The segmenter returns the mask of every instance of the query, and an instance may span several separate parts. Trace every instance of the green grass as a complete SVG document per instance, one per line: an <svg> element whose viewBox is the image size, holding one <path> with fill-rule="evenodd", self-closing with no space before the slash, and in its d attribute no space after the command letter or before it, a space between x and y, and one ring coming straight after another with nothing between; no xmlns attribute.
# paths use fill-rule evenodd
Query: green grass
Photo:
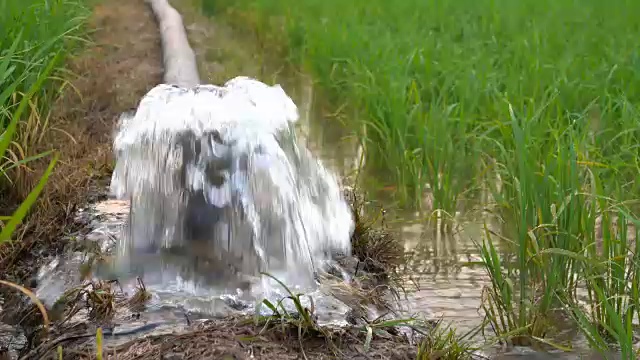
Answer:
<svg viewBox="0 0 640 360"><path fill-rule="evenodd" d="M474 359L474 352L480 349L475 346L470 339L472 332L461 335L457 334L456 329L450 325L443 325L442 318L435 323L432 329L428 332L420 342L418 346L417 360L429 360L433 359L454 360L461 360Z"/></svg>
<svg viewBox="0 0 640 360"><path fill-rule="evenodd" d="M0 214L0 246L12 240L16 229L27 215L45 186L58 159L58 155L51 152L29 153L29 147L36 144L46 129L46 125L39 122L48 109L49 101L55 99L55 84L61 81L61 66L81 23L81 18L74 18L81 14L84 9L77 3L60 1L6 0L0 3L0 184L13 184L11 177L13 171L36 159L52 155L49 164L35 186L12 214ZM21 286L1 279L1 284L21 292L31 298L41 312L45 329L49 327L49 318L43 305L31 291Z"/></svg>
<svg viewBox="0 0 640 360"><path fill-rule="evenodd" d="M504 132L510 127L509 102L516 113L525 115L536 124L526 141L546 153L552 149L558 135L572 128L573 136L562 141L574 141L581 157L604 165L601 176L605 177L607 189L614 186L608 182L615 180L627 196L637 193L638 185L633 182L637 169L638 148L634 140L637 136L640 69L640 29L632 14L640 9L638 2L619 0L606 4L596 1L551 0L514 2L509 0L459 1L406 1L398 5L379 0L349 3L329 0L281 1L253 0L235 2L223 1L205 2L205 11L230 13L239 25L254 27L261 40L273 42L265 47L271 51L283 49L290 60L311 71L320 85L331 93L338 106L345 103L366 111L369 119L363 131L360 123L355 126L368 141L367 164L390 175L385 179L397 185L399 195L406 200L418 199L426 184L431 185L436 207L451 212L477 182L484 156L498 157L500 150L484 139L497 141L508 150L515 150L514 139Z"/></svg>
<svg viewBox="0 0 640 360"><path fill-rule="evenodd" d="M5 92L0 100L0 130L4 131L11 122L14 114L29 90L33 90L28 99L28 107L19 117L16 131L13 135L13 144L8 150L6 161L15 162L36 154L37 145L43 140L43 135L51 125L48 121L52 102L66 83L70 73L64 68L66 57L84 41L82 26L89 12L81 0L5 0L0 5L0 75L0 86Z"/></svg>
<svg viewBox="0 0 640 360"><path fill-rule="evenodd" d="M44 1L34 0L5 0L0 5L0 90L0 129L2 136L0 143L0 184L4 190L15 185L14 178L21 168L26 167L29 162L44 157L52 155L50 151L43 150L41 142L45 133L50 127L48 114L52 103L65 83L68 73L64 68L65 58L81 43L82 25L88 13L81 1L59 0ZM21 222L43 188L57 160L57 155L53 155L51 162L37 185L17 209L14 214L3 219L6 223L0 235L0 242L8 241L17 225Z"/></svg>
<svg viewBox="0 0 640 360"><path fill-rule="evenodd" d="M483 309L499 338L512 344L553 343L555 315L572 317L596 349L604 349L616 343L625 356L632 356L633 321L639 310L638 244L625 234L623 219L633 222L638 216L640 157L640 26L634 14L640 13L640 2L629 0L603 2L596 0L505 0L385 1L349 2L330 0L238 0L203 1L204 12L225 17L239 28L255 33L263 48L286 57L291 62L310 72L337 108L348 107L366 113L366 120L350 124L366 145L366 177L395 185L397 198L407 206L418 206L426 192L432 197L432 209L451 214L461 209L489 207L504 225L499 233L487 231L483 239L477 239L492 284L484 290ZM481 188L490 189L490 204L476 203ZM584 290L589 294L588 304L578 304L578 293ZM620 220L617 228L611 223L614 215Z"/></svg>

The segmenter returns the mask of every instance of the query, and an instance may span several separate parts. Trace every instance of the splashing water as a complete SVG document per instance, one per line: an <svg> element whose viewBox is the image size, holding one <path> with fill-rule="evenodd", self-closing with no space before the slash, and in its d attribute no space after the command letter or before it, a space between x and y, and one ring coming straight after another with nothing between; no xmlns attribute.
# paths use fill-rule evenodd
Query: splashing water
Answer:
<svg viewBox="0 0 640 360"><path fill-rule="evenodd" d="M193 259L202 259L252 276L262 271L287 274L287 280L312 281L314 273L335 253L349 254L353 221L349 207L342 195L337 179L305 148L297 142L293 126L298 118L297 108L279 85L270 86L246 77L238 77L227 82L223 87L203 85L188 89L167 85L158 85L144 97L135 113L123 116L114 144L117 161L110 188L116 197L130 200L131 207L126 231L119 240L116 251L117 267L139 275L151 266L147 256L167 252L186 254Z"/></svg>

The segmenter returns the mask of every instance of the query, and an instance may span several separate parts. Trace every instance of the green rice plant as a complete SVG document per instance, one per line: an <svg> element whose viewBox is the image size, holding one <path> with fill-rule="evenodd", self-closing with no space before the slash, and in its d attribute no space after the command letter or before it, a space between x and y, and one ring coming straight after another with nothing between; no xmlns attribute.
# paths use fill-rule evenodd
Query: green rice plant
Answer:
<svg viewBox="0 0 640 360"><path fill-rule="evenodd" d="M537 129L531 129L530 145L545 149L559 141L568 146L569 138L556 139L561 130L571 126L573 146L580 157L577 161L599 164L605 192L621 190L620 195L632 199L639 191L635 178L638 168L639 90L640 30L630 14L640 10L640 3L624 0L606 4L598 1L547 0L411 1L395 4L379 0L345 3L334 0L274 1L265 0L225 1L203 0L203 7L227 16L239 27L259 33L268 50L284 48L290 61L312 73L319 85L327 90L331 100L365 111L367 121L354 123L354 129L367 143L366 163L373 171L367 172L397 185L399 196L407 203L421 204L424 192L432 191L433 209L453 213L477 185L481 157L498 158L501 151L481 138L494 140L508 151L516 151L516 143L504 133L503 123L510 118L501 101L507 98L517 113L540 113Z"/></svg>
<svg viewBox="0 0 640 360"><path fill-rule="evenodd" d="M38 78L27 91L26 95L21 100L14 112L10 115L4 107L0 108L1 112L9 115L10 120L3 131L0 140L0 175L5 178L7 170L16 165L16 162L12 163L8 159L6 155L15 133L18 127L18 123L23 113L27 110L31 98L39 91L43 84L49 76L56 63L57 59L54 57L40 73ZM10 240L15 228L19 225L35 202L38 196L43 189L53 169L57 160L57 154L51 161L48 168L42 176L39 182L17 209L12 216L5 218L6 222L3 226L0 236L0 244ZM9 84L0 95L0 104L7 100L11 93L18 87L18 83L25 77L20 75L15 81L7 83ZM0 61L0 71L6 73L15 71L10 64L11 60L7 57ZM25 159L17 161L18 165L30 159ZM21 38L17 38L14 42L19 42ZM31 69L27 68L26 73Z"/></svg>
<svg viewBox="0 0 640 360"><path fill-rule="evenodd" d="M615 200L604 196L607 176L598 176L609 169L600 169L591 162L582 162L578 160L584 154L578 154L574 146L578 139L570 127L557 134L557 143L549 151L535 143L534 129L537 125L538 114L522 121L511 109L511 133L517 149L516 153L505 151L501 161L502 189L493 189L505 219L514 226L504 231L503 237L510 235L515 241L506 240L506 245L515 248L515 260L506 259L498 253L496 235L488 231L481 247L483 263L493 283L483 291L483 309L494 330L500 338L516 344L529 344L534 340L564 348L550 341L557 320L556 315L564 316L560 304L572 304L570 313L583 330L605 329L625 349L622 353L631 354L632 335L631 320L637 316L637 294L638 283L637 242L628 240L627 227L628 213L610 211ZM589 317L576 304L577 290L586 286L589 296ZM598 335L588 335L591 343L600 347L602 338ZM611 219L616 214L618 230L614 235ZM599 216L602 220L598 231L597 221ZM587 274L584 278L577 274Z"/></svg>
<svg viewBox="0 0 640 360"><path fill-rule="evenodd" d="M591 254L590 259L599 259L599 264L587 266L586 286L589 299L589 311L595 324L609 333L616 332L619 336L623 329L629 343L633 341L633 330L632 319L640 319L640 309L640 242L637 241L640 227L640 221L631 216L628 211L620 207L615 211L608 210L603 212L600 227L601 234L596 237L596 254ZM620 322L614 320L618 317L624 318L625 327L619 327Z"/></svg>
<svg viewBox="0 0 640 360"><path fill-rule="evenodd" d="M636 329L633 323L634 311L631 304L625 298L624 305L628 307L624 307L620 313L616 308L619 303L617 299L613 299L605 293L606 290L589 281L589 287L592 294L590 298L592 302L591 307L597 306L599 309L600 316L605 316L605 324L601 323L582 307L576 304L571 304L569 307L573 318L593 349L597 350L607 358L607 354L615 353L619 351L624 359L631 359L640 357L640 349L634 349L636 336L635 335Z"/></svg>
<svg viewBox="0 0 640 360"><path fill-rule="evenodd" d="M640 244L638 240L640 221L634 218L621 206L603 212L602 218L593 248L589 250L588 262L584 265L584 282L587 292L587 304L581 304L576 301L567 302L567 306L572 316L592 346L604 354L612 351L620 351L623 358L636 358L640 353L640 349L634 349L638 333L637 321L640 317L640 295L638 287L640 282Z"/></svg>
<svg viewBox="0 0 640 360"><path fill-rule="evenodd" d="M483 291L483 309L497 336L516 344L527 344L534 340L548 342L547 338L554 333L553 324L557 322L553 317L562 307L558 297L574 298L578 284L576 274L584 269L584 265L578 261L593 242L593 237L597 212L595 197L599 191L594 188L594 193L585 192L585 188L589 183L589 169L579 165L577 152L574 147L576 136L571 127L551 129L556 140L540 147L536 136L543 111L538 111L525 117L517 115L509 103L510 123L502 129L503 136L514 144L515 150L510 150L501 143L494 142L503 154L498 158L500 175L503 180L500 190L492 186L499 210L505 222L511 225L500 235L486 231L486 235L480 247L484 266L493 282ZM513 260L499 255L497 248L499 238L505 239L501 244L514 252Z"/></svg>

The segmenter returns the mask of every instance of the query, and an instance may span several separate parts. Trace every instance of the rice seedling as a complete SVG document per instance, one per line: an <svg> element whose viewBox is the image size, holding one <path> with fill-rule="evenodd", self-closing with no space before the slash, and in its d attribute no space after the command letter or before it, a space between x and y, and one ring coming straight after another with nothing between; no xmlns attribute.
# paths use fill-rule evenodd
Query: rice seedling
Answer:
<svg viewBox="0 0 640 360"><path fill-rule="evenodd" d="M368 121L352 125L367 144L366 165L378 171L368 172L397 186L399 196L406 203L421 204L426 191L433 199L432 208L453 215L462 201L476 190L482 156L499 157L499 150L480 138L492 139L513 152L516 144L503 134L504 121L510 119L502 104L506 98L518 112L541 113L537 129L528 140L542 147L554 141L554 130L571 125L576 133L576 145L588 157L580 160L610 165L602 174L608 179L619 176L628 197L638 188L633 179L637 164L637 109L639 89L633 79L638 79L638 28L628 13L640 5L630 1L620 1L606 7L594 0L578 3L571 1L527 1L515 3L506 0L490 1L411 1L398 5L382 1L344 4L336 1L280 1L254 0L241 2L204 0L202 4L204 11L227 15L239 27L261 33L268 50L284 48L290 60L314 74L317 82L329 91L331 98L366 111ZM622 146L614 151L613 139Z"/></svg>
<svg viewBox="0 0 640 360"><path fill-rule="evenodd" d="M583 279L586 290L586 302L570 299L566 304L572 316L593 347L603 353L613 350L621 353L623 358L636 358L640 349L634 348L638 338L638 326L640 299L638 288L640 281L640 245L637 241L640 222L634 218L622 207L615 207L604 212L600 223L601 231L596 232L594 246L589 250L590 256L585 261Z"/></svg>
<svg viewBox="0 0 640 360"><path fill-rule="evenodd" d="M459 335L451 325L443 325L443 320L439 318L424 335L418 346L417 360L443 359L444 360L456 360L473 359L473 353L479 349L474 345L470 339L475 329L463 335Z"/></svg>

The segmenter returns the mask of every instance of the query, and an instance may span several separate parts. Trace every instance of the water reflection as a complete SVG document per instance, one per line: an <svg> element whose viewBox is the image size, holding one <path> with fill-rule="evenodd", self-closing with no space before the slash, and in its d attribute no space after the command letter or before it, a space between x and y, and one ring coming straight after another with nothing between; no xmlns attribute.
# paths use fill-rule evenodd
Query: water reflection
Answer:
<svg viewBox="0 0 640 360"><path fill-rule="evenodd" d="M481 289L491 281L480 267L472 264L480 261L479 250L474 241L481 242L485 221L491 230L497 228L497 224L485 216L463 219L457 219L454 233L449 235L434 231L425 214L396 210L391 197L381 194L377 199L369 198L372 202L378 203L391 214L395 214L395 218L386 222L390 229L404 244L409 260L401 271L406 274L406 289L410 292L408 298L411 311L432 318L444 316L447 321L454 321L457 327L470 329L482 322L482 313L478 311L481 301ZM329 112L315 92L310 79L302 74L278 79L300 109L299 131L304 140L306 146L318 156L328 168L344 177L350 176L358 167L361 158L360 154L363 150L357 140L349 137L349 130L333 116L328 116ZM369 186L365 180L363 186Z"/></svg>
<svg viewBox="0 0 640 360"><path fill-rule="evenodd" d="M480 260L479 251L474 241L481 241L483 227L482 223L468 221L460 224L453 234L445 234L438 231L424 219L415 214L410 217L406 213L401 219L392 223L391 228L404 243L409 259L405 269L407 276L407 287L413 285L414 291L409 298L414 312L423 313L432 318L443 317L448 321L454 321L456 326L469 330L482 322L482 315L478 309L480 305L482 288L490 282L483 269L474 264Z"/></svg>
<svg viewBox="0 0 640 360"><path fill-rule="evenodd" d="M300 118L295 127L301 140L314 154L322 160L324 165L343 178L348 177L357 169L361 156L359 155L362 151L360 144L355 137L351 136L349 131L340 120L340 113L334 115L329 111L320 94L315 90L312 80L308 75L297 72L281 75L278 80L289 95L299 107Z"/></svg>

